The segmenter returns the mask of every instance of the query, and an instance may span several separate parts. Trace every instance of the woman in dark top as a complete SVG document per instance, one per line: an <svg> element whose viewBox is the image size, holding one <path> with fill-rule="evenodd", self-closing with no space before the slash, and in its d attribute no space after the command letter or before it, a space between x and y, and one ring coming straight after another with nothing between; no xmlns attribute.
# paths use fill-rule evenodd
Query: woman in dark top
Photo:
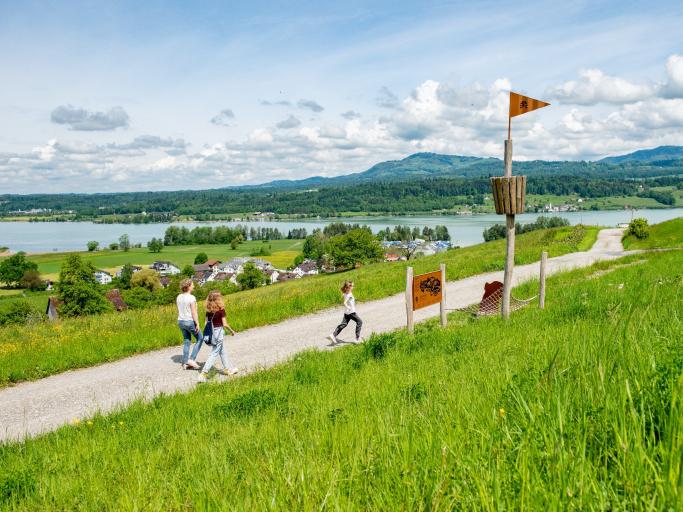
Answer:
<svg viewBox="0 0 683 512"><path fill-rule="evenodd" d="M217 356L220 356L223 367L222 373L225 375L233 375L239 372L237 368L229 369L227 355L224 348L224 342L225 330L228 329L233 337L236 333L227 322L224 304L220 291L213 290L209 294L206 301L206 313L207 325L210 321L212 328L212 350L198 378L199 382L206 382L208 373L211 369Z"/></svg>

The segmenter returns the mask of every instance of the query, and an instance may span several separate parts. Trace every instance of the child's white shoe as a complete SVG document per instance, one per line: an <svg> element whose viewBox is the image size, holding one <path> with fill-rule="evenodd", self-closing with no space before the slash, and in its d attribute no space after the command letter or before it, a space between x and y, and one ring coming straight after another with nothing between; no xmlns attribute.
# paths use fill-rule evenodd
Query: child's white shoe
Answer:
<svg viewBox="0 0 683 512"><path fill-rule="evenodd" d="M334 344L338 343L337 342L337 340L334 334L331 334L327 336L327 340L328 339Z"/></svg>
<svg viewBox="0 0 683 512"><path fill-rule="evenodd" d="M206 375L204 372L200 372L200 373L197 380L199 384L200 383L204 383L208 382L208 380Z"/></svg>

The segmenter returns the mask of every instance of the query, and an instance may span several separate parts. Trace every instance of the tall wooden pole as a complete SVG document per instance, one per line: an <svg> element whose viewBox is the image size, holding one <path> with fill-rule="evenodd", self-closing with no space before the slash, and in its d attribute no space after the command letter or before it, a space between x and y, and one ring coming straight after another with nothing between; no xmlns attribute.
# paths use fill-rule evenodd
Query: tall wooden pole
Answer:
<svg viewBox="0 0 683 512"><path fill-rule="evenodd" d="M546 271L548 253L544 250L542 253L540 265L540 275L539 282L540 280L539 289L539 308L543 310L545 305Z"/></svg>
<svg viewBox="0 0 683 512"><path fill-rule="evenodd" d="M406 284L405 299L406 303L407 325L407 330L411 335L414 331L413 306L412 290L413 282L413 267L407 267L406 278Z"/></svg>
<svg viewBox="0 0 683 512"><path fill-rule="evenodd" d="M446 265L443 263L440 264L441 277L442 289L441 291L442 295L440 305L440 322L442 327L446 327L447 323L446 300Z"/></svg>
<svg viewBox="0 0 683 512"><path fill-rule="evenodd" d="M504 319L509 318L510 310L510 301L514 263L515 243L515 218L514 214L506 214L506 257L504 273L504 282L501 314ZM510 178L512 175L512 140L508 138L505 142L505 153L504 157L505 171L505 177Z"/></svg>

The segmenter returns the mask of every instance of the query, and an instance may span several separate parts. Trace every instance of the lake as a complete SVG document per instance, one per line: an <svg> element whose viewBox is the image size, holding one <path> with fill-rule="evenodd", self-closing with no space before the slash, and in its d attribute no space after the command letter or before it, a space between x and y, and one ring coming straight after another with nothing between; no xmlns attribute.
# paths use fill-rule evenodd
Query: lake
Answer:
<svg viewBox="0 0 683 512"><path fill-rule="evenodd" d="M80 250L85 250L87 241L96 240L103 247L117 240L123 234L128 234L132 243L145 243L153 237L162 237L169 224L98 224L90 222L35 222L0 222L0 246L8 246L11 251L42 252ZM504 224L504 217L492 213L467 216L447 215L441 216L408 216L354 217L344 218L342 222L368 224L374 232L397 225L424 226L446 225L455 245L466 246L483 242L482 234L483 230L497 223ZM590 211L544 214L529 213L517 215L517 220L522 223L532 222L540 215L564 217L572 224L583 224L613 227L619 223L631 221L632 211L619 210L615 211ZM195 222L174 223L173 225L187 227L243 224L258 227L277 227L285 236L291 228L306 227L309 233L315 228L321 228L332 222L340 222L342 219L307 219L292 221L212 222L199 223ZM636 210L632 216L646 218L651 224L683 216L683 208L653 210Z"/></svg>

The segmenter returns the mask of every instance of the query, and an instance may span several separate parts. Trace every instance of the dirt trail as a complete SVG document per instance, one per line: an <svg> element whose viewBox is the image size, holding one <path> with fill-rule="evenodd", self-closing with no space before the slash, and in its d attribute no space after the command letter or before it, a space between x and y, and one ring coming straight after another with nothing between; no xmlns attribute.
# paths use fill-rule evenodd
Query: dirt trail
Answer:
<svg viewBox="0 0 683 512"><path fill-rule="evenodd" d="M197 372L181 370L179 364L181 348L177 346L130 357L119 361L94 367L76 370L0 390L0 442L35 435L55 429L76 418L84 419L98 412L109 412L137 398L150 398L162 393L185 391L196 385ZM329 341L325 339L341 318L341 308L337 307L267 326L247 330L227 340L231 363L246 371L250 371L282 362L301 351L309 349L330 350ZM599 232L597 241L589 251L569 254L548 260L548 274L590 265L601 260L617 258L626 254L621 243L622 229L605 229ZM382 299L358 304L357 310L364 321L364 336L395 330L405 325L405 309L403 293ZM502 279L502 272L491 272L448 283L446 287L448 308L462 307L478 302L483 292L484 283ZM538 276L539 262L515 267L514 280L519 283ZM415 321L419 322L439 314L438 304L415 312ZM342 333L342 339L353 339L352 324ZM203 347L198 359L203 362L208 355L208 347Z"/></svg>

